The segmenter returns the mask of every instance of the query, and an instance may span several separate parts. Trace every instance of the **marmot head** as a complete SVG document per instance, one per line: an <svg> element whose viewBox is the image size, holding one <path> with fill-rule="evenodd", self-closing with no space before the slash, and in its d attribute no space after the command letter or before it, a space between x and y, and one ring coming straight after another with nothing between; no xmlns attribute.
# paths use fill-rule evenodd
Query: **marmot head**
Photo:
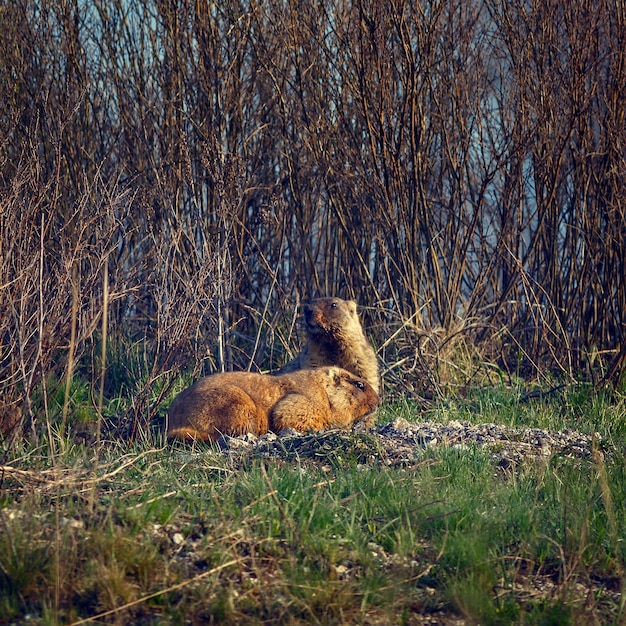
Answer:
<svg viewBox="0 0 626 626"><path fill-rule="evenodd" d="M355 422L362 420L375 411L380 402L379 396L367 381L339 367L332 366L325 369L325 377L324 384L330 404L334 422L330 426L347 428Z"/></svg>
<svg viewBox="0 0 626 626"><path fill-rule="evenodd" d="M353 333L355 328L361 328L357 313L357 302L344 300L337 298L320 298L309 301L304 307L304 319L307 335L311 337L322 335L336 336L344 334L349 328Z"/></svg>

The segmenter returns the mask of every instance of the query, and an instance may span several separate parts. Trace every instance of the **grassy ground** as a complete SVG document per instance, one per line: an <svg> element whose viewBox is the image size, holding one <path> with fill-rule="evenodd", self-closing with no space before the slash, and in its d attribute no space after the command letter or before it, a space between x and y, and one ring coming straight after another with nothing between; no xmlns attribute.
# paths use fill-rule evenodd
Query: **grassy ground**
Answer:
<svg viewBox="0 0 626 626"><path fill-rule="evenodd" d="M210 446L167 445L156 438L131 446L119 441L107 441L100 449L74 444L69 438L57 438L53 455L48 448L13 448L4 455L0 500L0 623L96 623L198 624L203 623L437 624L620 624L626 619L623 591L626 548L626 401L580 387L529 396L527 389L489 389L421 412L408 403L382 407L380 419L464 420L553 429L573 428L602 435L602 451L587 459L555 457L523 464L513 473L499 471L486 450L425 449L415 467L394 468L368 461L362 446L376 445L373 437L360 436L358 448L328 451L323 458L290 460L243 458L235 462Z"/></svg>

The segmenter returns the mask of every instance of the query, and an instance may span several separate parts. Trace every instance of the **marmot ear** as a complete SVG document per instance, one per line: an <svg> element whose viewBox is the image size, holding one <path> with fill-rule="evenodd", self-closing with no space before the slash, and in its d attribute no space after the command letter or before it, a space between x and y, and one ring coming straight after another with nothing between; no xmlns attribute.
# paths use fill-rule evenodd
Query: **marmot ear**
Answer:
<svg viewBox="0 0 626 626"><path fill-rule="evenodd" d="M351 300L347 301L349 309L351 312L356 314L357 310L357 304L354 300Z"/></svg>

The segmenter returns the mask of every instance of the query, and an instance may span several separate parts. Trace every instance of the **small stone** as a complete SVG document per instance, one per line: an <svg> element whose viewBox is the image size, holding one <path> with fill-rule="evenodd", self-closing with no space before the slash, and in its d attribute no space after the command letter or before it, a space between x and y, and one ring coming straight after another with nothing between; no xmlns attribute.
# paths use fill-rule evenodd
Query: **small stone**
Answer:
<svg viewBox="0 0 626 626"><path fill-rule="evenodd" d="M72 528L80 529L84 528L84 523L82 520L78 520L70 518L64 518L60 520L60 525Z"/></svg>
<svg viewBox="0 0 626 626"><path fill-rule="evenodd" d="M402 418L397 418L390 424L394 429L401 432L405 432L410 430L410 423L406 419Z"/></svg>
<svg viewBox="0 0 626 626"><path fill-rule="evenodd" d="M335 566L335 571L338 576L341 577L348 571L348 568L344 565L340 564L340 565Z"/></svg>
<svg viewBox="0 0 626 626"><path fill-rule="evenodd" d="M284 438L297 437L301 436L301 433L293 429L289 428L284 428L286 429L281 430L279 434L280 439Z"/></svg>
<svg viewBox="0 0 626 626"><path fill-rule="evenodd" d="M243 438L229 438L228 445L229 449L246 449L250 448L254 443Z"/></svg>

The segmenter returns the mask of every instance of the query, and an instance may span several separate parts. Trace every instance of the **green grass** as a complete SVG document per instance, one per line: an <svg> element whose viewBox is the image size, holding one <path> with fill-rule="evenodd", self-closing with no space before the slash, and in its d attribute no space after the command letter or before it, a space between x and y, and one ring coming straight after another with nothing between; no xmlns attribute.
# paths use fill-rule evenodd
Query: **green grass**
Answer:
<svg viewBox="0 0 626 626"><path fill-rule="evenodd" d="M626 411L624 397L612 397L580 387L526 399L519 390L482 390L421 412L409 403L381 408L381 421L395 418L494 422L516 427L569 428L602 434L605 455L586 459L558 457L522 464L514 474L499 472L486 450L426 449L414 467L393 468L368 460L367 448L376 446L374 438L362 435L343 450L318 449L314 460L293 455L269 460L246 458L236 464L210 445L165 445L158 439L132 445L114 440L98 450L63 439L52 456L46 448L6 450L0 494L0 614L5 623L68 624L92 618L100 623L379 624L418 623L418 616L432 615L442 624L455 618L482 624L620 624L625 616L622 597L625 557Z"/></svg>

